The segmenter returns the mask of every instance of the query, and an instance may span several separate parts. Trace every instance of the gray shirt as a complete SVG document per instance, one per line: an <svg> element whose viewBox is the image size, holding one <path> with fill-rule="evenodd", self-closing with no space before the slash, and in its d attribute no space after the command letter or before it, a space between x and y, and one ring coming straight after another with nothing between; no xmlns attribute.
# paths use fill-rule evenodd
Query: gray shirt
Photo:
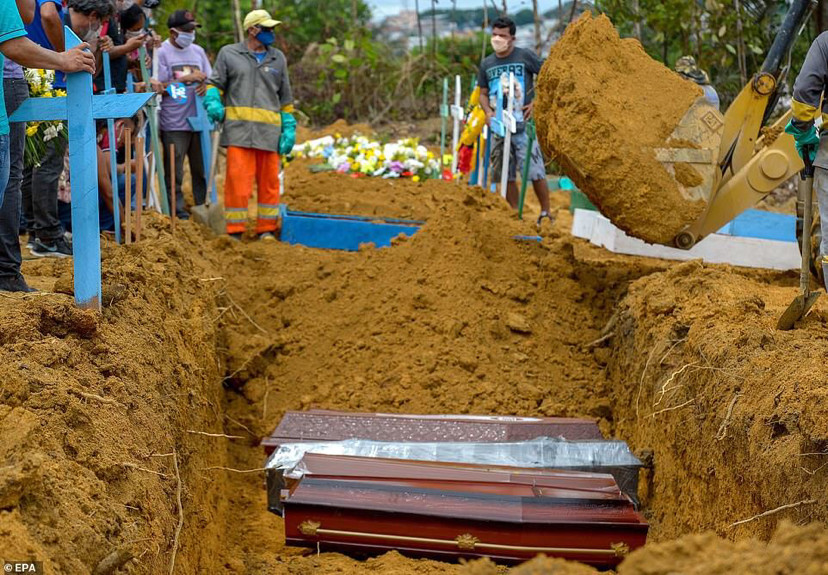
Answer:
<svg viewBox="0 0 828 575"><path fill-rule="evenodd" d="M486 57L481 64L478 74L478 86L488 88L490 105L493 111L497 110L496 96L499 92L503 95L502 108L507 110L508 100L508 86L510 73L514 73L516 86L514 104L514 112L518 125L518 131L522 131L524 122L522 108L533 101L535 79L544 61L533 52L523 48L515 47L508 56L501 58L494 53Z"/></svg>
<svg viewBox="0 0 828 575"><path fill-rule="evenodd" d="M261 61L260 62L243 42L223 47L218 54L209 82L223 91L226 114L220 145L249 148L278 152L281 133L281 111L289 112L293 110L293 99L288 74L287 62L283 53L275 48L269 47Z"/></svg>

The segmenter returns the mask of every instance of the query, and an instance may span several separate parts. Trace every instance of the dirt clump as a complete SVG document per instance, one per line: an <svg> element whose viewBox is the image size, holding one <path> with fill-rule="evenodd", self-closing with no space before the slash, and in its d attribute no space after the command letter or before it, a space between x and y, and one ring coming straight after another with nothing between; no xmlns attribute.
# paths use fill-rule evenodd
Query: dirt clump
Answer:
<svg viewBox="0 0 828 575"><path fill-rule="evenodd" d="M359 177L333 172L310 173L309 167L320 161L308 159L298 159L290 163L286 173L286 192L282 200L291 210L335 214L346 214L419 220L425 220L435 212L440 198L447 193L445 183L439 180L426 180L422 182L415 182L408 178L385 179L370 177Z"/></svg>
<svg viewBox="0 0 828 575"><path fill-rule="evenodd" d="M796 573L823 575L828 573L828 532L822 524L816 523L806 526L796 526L788 522L782 522L768 543L750 537L736 542L723 539L710 532L683 537L674 541L649 545L632 553L619 568L618 575L667 575L677 573L688 575L726 575L730 574L763 575L791 574Z"/></svg>
<svg viewBox="0 0 828 575"><path fill-rule="evenodd" d="M554 158L603 214L628 233L652 243L669 243L681 229L698 217L705 207L704 202L686 199L672 176L656 158L653 149L664 147L684 114L702 94L701 89L650 58L636 39L621 39L607 16L594 17L587 13L568 27L561 40L553 46L538 77L535 109L538 126L538 138L548 157Z"/></svg>

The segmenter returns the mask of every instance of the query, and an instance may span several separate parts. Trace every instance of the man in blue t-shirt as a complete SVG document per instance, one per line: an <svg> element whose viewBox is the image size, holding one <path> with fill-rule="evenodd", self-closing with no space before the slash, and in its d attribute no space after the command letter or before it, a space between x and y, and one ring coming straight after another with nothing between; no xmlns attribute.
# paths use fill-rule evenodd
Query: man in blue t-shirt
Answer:
<svg viewBox="0 0 828 575"><path fill-rule="evenodd" d="M86 50L88 46L83 44L70 51L59 53L42 48L27 38L17 7L11 0L3 0L0 5L0 69L3 68L5 55L24 66L31 68L58 69L68 72L84 71L94 73L95 63L93 55ZM0 81L0 239L5 245L11 237L16 240L18 219L16 202L5 202L5 191L8 180L10 156L9 151L9 133L10 129L4 103L4 95ZM20 262L6 256L5 251L0 251L0 291L31 291L20 273Z"/></svg>
<svg viewBox="0 0 828 575"><path fill-rule="evenodd" d="M538 225L546 218L551 220L548 188L544 161L537 140L533 143L532 149L528 151L528 137L525 131L525 123L532 115L535 79L541 68L542 60L533 52L515 46L516 25L510 18L500 17L493 22L491 44L495 52L486 57L481 63L478 75L478 85L480 89L480 104L486 114L488 124L495 115L497 107L497 94L502 95L501 108L506 111L510 89L509 82L510 74L514 75L514 113L517 123L517 131L511 138L508 184L506 198L512 208L517 208L518 192L516 181L517 170L523 167L528 152L530 156L529 179L532 184L542 209ZM502 166L504 139L493 135L491 157L493 171L499 180Z"/></svg>

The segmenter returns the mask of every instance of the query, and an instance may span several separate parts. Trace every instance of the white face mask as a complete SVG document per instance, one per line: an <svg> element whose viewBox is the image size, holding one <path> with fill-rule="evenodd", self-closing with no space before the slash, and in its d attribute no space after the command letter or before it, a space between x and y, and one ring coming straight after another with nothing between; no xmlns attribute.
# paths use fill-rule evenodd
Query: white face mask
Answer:
<svg viewBox="0 0 828 575"><path fill-rule="evenodd" d="M89 44L91 50L94 51L97 49L97 45L100 37L101 22L97 22L95 23L90 23L90 27L87 32L83 37L83 41Z"/></svg>
<svg viewBox="0 0 828 575"><path fill-rule="evenodd" d="M194 41L196 36L195 32L188 32L178 31L177 30L178 34L175 40L176 44L183 49L189 47Z"/></svg>
<svg viewBox="0 0 828 575"><path fill-rule="evenodd" d="M506 39L499 36L492 36L491 41L491 45L495 52L496 53L500 53L504 52L508 49L510 41Z"/></svg>
<svg viewBox="0 0 828 575"><path fill-rule="evenodd" d="M145 32L142 30L133 31L128 29L125 33L125 37L126 39L130 39L142 36Z"/></svg>

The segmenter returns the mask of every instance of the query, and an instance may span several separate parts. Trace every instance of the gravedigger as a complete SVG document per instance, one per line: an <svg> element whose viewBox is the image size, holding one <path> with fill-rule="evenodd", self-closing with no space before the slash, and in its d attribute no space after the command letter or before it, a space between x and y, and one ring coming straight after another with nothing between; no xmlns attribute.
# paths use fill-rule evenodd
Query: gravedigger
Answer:
<svg viewBox="0 0 828 575"><path fill-rule="evenodd" d="M673 175L677 164L690 164L701 176L701 183L691 187L679 185L679 190L688 201L704 201L705 209L695 221L691 221L672 238L672 245L688 250L706 236L717 231L741 213L756 204L776 188L803 170L804 164L796 149L794 138L784 130L791 117L791 111L770 123L770 118L779 99L779 89L788 74L790 51L809 17L814 4L814 0L793 0L763 65L722 115L702 97L688 109L667 142L682 142L681 147L667 147L654 150L656 158ZM800 186L797 208L797 235L808 254L811 272L822 282L822 269L818 263L819 238L812 242L803 242L803 221L805 214L805 186ZM819 226L817 221L809 230L818 232ZM636 236L636 229L628 229L629 234Z"/></svg>

